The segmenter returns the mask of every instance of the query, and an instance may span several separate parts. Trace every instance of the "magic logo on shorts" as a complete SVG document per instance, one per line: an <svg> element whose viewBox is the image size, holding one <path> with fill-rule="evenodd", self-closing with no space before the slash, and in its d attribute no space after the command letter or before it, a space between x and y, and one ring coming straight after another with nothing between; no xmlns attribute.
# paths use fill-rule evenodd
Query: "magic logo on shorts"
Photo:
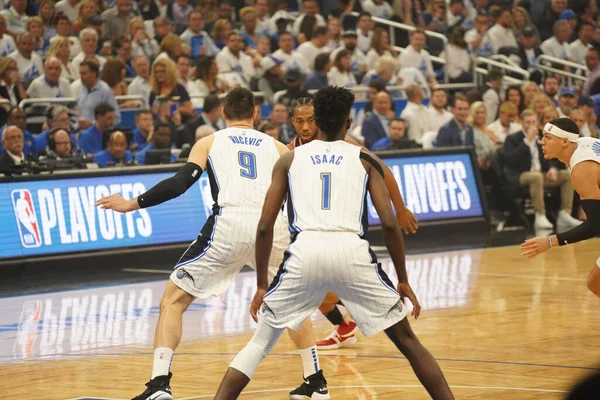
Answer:
<svg viewBox="0 0 600 400"><path fill-rule="evenodd" d="M41 240L40 231L34 205L32 199L31 191L24 189L12 191L11 195L14 213L16 218L22 246L26 248L33 248L40 247L42 243Z"/></svg>

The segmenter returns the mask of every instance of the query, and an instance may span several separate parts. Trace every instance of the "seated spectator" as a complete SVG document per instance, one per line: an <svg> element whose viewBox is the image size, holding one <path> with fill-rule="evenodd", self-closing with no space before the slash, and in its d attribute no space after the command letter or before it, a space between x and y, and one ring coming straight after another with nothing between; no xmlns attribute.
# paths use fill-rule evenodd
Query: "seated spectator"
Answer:
<svg viewBox="0 0 600 400"><path fill-rule="evenodd" d="M530 27L526 27L522 32L519 42L518 55L521 68L530 71L534 71L537 67L537 59L540 55L544 54L542 50L536 42L536 32Z"/></svg>
<svg viewBox="0 0 600 400"><path fill-rule="evenodd" d="M264 76L257 83L258 91L264 93L264 100L267 102L271 102L274 93L285 89L285 83L283 79L283 72L281 68L282 61L270 56L262 58L260 66L264 72Z"/></svg>
<svg viewBox="0 0 600 400"><path fill-rule="evenodd" d="M434 87L437 83L436 77L430 57L430 54L424 49L426 42L426 36L424 30L417 29L410 34L410 45L399 55L399 63L402 68L412 67L417 69L426 76L430 87Z"/></svg>
<svg viewBox="0 0 600 400"><path fill-rule="evenodd" d="M384 19L389 19L393 14L392 8L390 4L384 0L367 0L362 3L363 10L369 12L372 16Z"/></svg>
<svg viewBox="0 0 600 400"><path fill-rule="evenodd" d="M70 51L69 55L69 59L73 58L81 52L81 45L78 37L74 36L70 36L71 27L71 23L66 15L58 14L55 20L55 27L57 35L50 39L51 46L56 40L63 39L67 39L69 43L69 47Z"/></svg>
<svg viewBox="0 0 600 400"><path fill-rule="evenodd" d="M184 86L178 82L178 74L175 65L168 58L160 58L155 61L152 66L151 81L152 90L149 101L153 113L162 123L173 123L176 127L186 123L197 114L194 110L188 93Z"/></svg>
<svg viewBox="0 0 600 400"><path fill-rule="evenodd" d="M98 65L90 61L85 61L79 66L81 81L83 86L78 94L78 111L79 117L78 121L80 129L86 129L92 126L96 113L96 107L105 103L111 106L115 114L115 124L119 124L121 120L121 114L114 94L107 84L99 80Z"/></svg>
<svg viewBox="0 0 600 400"><path fill-rule="evenodd" d="M53 37L56 36L56 31L54 25L54 20L57 15L54 2L51 0L42 0L39 4L39 16L42 20L42 22L44 29L44 39L48 41Z"/></svg>
<svg viewBox="0 0 600 400"><path fill-rule="evenodd" d="M336 56L332 67L327 74L328 80L330 85L335 86L350 88L357 86L356 78L354 76L351 69L351 54L345 49L338 52Z"/></svg>
<svg viewBox="0 0 600 400"><path fill-rule="evenodd" d="M486 107L488 113L487 118L487 123L489 124L496 120L498 113L498 108L502 100L501 99L500 92L502 85L503 77L503 73L498 70L491 70L488 75L488 80L487 85L490 87L485 92L483 96L483 101Z"/></svg>
<svg viewBox="0 0 600 400"><path fill-rule="evenodd" d="M160 149L171 149L171 128L169 124L159 123L155 128L151 141L152 142L139 152L135 158L138 165L144 165L147 151L151 150ZM173 162L178 158L173 154L171 154L170 162Z"/></svg>
<svg viewBox="0 0 600 400"><path fill-rule="evenodd" d="M228 40L229 36L232 32L232 25L230 21L226 19L220 19L215 22L212 29L211 36L215 45L220 49L224 49L227 45Z"/></svg>
<svg viewBox="0 0 600 400"><path fill-rule="evenodd" d="M109 104L105 103L102 103L95 107L95 122L91 127L83 131L80 135L79 140L81 148L88 157L91 157L103 149L104 132L114 128L116 117L115 109Z"/></svg>
<svg viewBox="0 0 600 400"><path fill-rule="evenodd" d="M203 99L199 98L200 94L195 83L191 80L190 71L190 58L186 55L182 54L177 57L177 61L176 65L179 78L179 83L185 88L188 93L193 109L202 107Z"/></svg>
<svg viewBox="0 0 600 400"><path fill-rule="evenodd" d="M101 74L101 81L110 87L115 97L120 96L128 96L128 87L125 81L126 70L124 62L122 60L114 58L115 59L109 59L105 64ZM145 103L137 100L127 100L119 104L120 109L135 108L142 107Z"/></svg>
<svg viewBox="0 0 600 400"><path fill-rule="evenodd" d="M153 115L150 110L144 109L136 112L136 117L135 124L136 126L133 131L133 139L130 145L130 149L135 152L137 152L144 148L147 144L153 133L154 129Z"/></svg>
<svg viewBox="0 0 600 400"><path fill-rule="evenodd" d="M10 54L9 56L16 61L19 73L24 80L29 81L35 79L42 73L43 67L42 61L39 55L34 52L34 44L32 35L29 33L21 33L17 38L17 50Z"/></svg>
<svg viewBox="0 0 600 400"><path fill-rule="evenodd" d="M13 37L8 34L6 28L6 20L2 14L0 14L0 56L4 57L9 55L11 53L16 50L16 44Z"/></svg>
<svg viewBox="0 0 600 400"><path fill-rule="evenodd" d="M72 24L71 32L75 34L79 34L87 25L88 18L100 15L100 8L98 4L93 0L83 0L79 5L78 15L76 20Z"/></svg>
<svg viewBox="0 0 600 400"><path fill-rule="evenodd" d="M490 166L491 157L497 146L501 144L495 134L491 130L486 127L486 118L487 114L484 103L479 100L471 105L467 122L473 127L474 137L474 145L478 163L480 169L487 170Z"/></svg>
<svg viewBox="0 0 600 400"><path fill-rule="evenodd" d="M25 32L26 31L25 26L28 19L28 15L26 13L28 2L25 0L10 0L10 8L1 10L0 14L4 16L7 26L7 30L10 35L14 37Z"/></svg>
<svg viewBox="0 0 600 400"><path fill-rule="evenodd" d="M309 66L313 66L316 58L319 54L328 52L327 43L327 28L323 26L317 26L314 31L312 38L308 41L298 46L297 51L301 56L305 59Z"/></svg>
<svg viewBox="0 0 600 400"><path fill-rule="evenodd" d="M570 54L575 62L581 64L585 64L585 58L592 39L594 29L594 25L589 22L582 21L579 27L578 35L578 39L568 45Z"/></svg>
<svg viewBox="0 0 600 400"><path fill-rule="evenodd" d="M240 20L242 25L241 29L241 33L245 43L247 47L256 48L256 44L258 37L257 30L256 32L258 18L257 11L254 7L249 6L242 8L239 12Z"/></svg>
<svg viewBox="0 0 600 400"><path fill-rule="evenodd" d="M526 8L522 7L513 7L513 32L516 38L519 39L522 37L525 31L530 29L533 30L535 38L535 47L539 46L540 42L540 36L538 31L536 27L532 22L529 13Z"/></svg>
<svg viewBox="0 0 600 400"><path fill-rule="evenodd" d="M572 209L574 192L571 184L569 172L558 168L559 160L545 160L539 138L539 133L537 126L536 116L526 112L522 114L523 127L522 131L509 135L506 139L504 146L504 173L509 191L514 194L522 187L528 187L535 211L535 229L552 229L553 225L547 220L544 198L544 187L561 187L561 208L557 220L558 231L575 227L582 222L570 216Z"/></svg>
<svg viewBox="0 0 600 400"><path fill-rule="evenodd" d="M398 64L396 59L392 57L388 56L383 56L378 58L376 62L373 70L369 70L365 75L361 83L362 85L369 86L372 81L376 80L380 80L384 82L389 86L392 85L396 85L400 83L398 77L394 76L397 69Z"/></svg>
<svg viewBox="0 0 600 400"><path fill-rule="evenodd" d="M558 77L553 75L549 75L544 78L543 85L543 91L551 100L555 106L558 106L558 93L561 85Z"/></svg>
<svg viewBox="0 0 600 400"><path fill-rule="evenodd" d="M464 38L465 32L464 28L461 26L455 26L450 34L449 42L444 52L444 57L446 60L446 72L448 75L450 83L464 83L473 82L472 70L472 62L469 54L468 45Z"/></svg>
<svg viewBox="0 0 600 400"><path fill-rule="evenodd" d="M132 65L132 44L129 38L120 38L112 41L112 47L116 54L115 59L123 62L125 69L125 78L132 78L136 76L135 71Z"/></svg>
<svg viewBox="0 0 600 400"><path fill-rule="evenodd" d="M482 56L489 56L500 53L500 51L512 51L516 52L518 50L518 46L516 38L512 30L512 19L511 10L502 8L497 11L495 18L496 22L494 26L490 28L483 40L483 43L479 46L478 54Z"/></svg>
<svg viewBox="0 0 600 400"><path fill-rule="evenodd" d="M296 70L290 70L283 76L287 86L286 90L276 93L273 98L273 103L284 103L289 109L293 109L298 99L308 97L312 97L306 90L302 89L302 82L304 78L300 72Z"/></svg>
<svg viewBox="0 0 600 400"><path fill-rule="evenodd" d="M366 72L368 68L367 67L367 61L366 56L361 50L357 48L357 35L356 31L350 30L342 32L342 45L334 50L330 55L331 60L334 61L336 56L338 52L344 49L348 51L351 55L351 63L350 67L353 72Z"/></svg>
<svg viewBox="0 0 600 400"><path fill-rule="evenodd" d="M80 5L78 0L61 0L56 3L56 10L59 14L63 14L68 18L70 22L74 22L77 18Z"/></svg>
<svg viewBox="0 0 600 400"><path fill-rule="evenodd" d="M373 30L373 37L371 43L371 49L367 53L365 62L368 70L374 69L377 61L382 57L395 57L395 52L390 44L389 39L389 35L388 31L383 28L379 27Z"/></svg>
<svg viewBox="0 0 600 400"><path fill-rule="evenodd" d="M371 148L372 151L383 150L400 150L421 148L421 145L415 141L406 137L406 126L405 121L401 118L395 118L391 120L389 128L389 137L379 139Z"/></svg>
<svg viewBox="0 0 600 400"><path fill-rule="evenodd" d="M270 117L270 122L278 127L279 131L278 140L285 144L289 144L296 135L296 133L293 126L289 120L289 113L288 108L285 104L277 103L272 106Z"/></svg>
<svg viewBox="0 0 600 400"><path fill-rule="evenodd" d="M47 136L52 129L61 128L69 132L71 131L69 117L69 111L67 107L58 105L59 106L49 106L45 114L46 116L46 124L48 128L35 137L35 145L38 156L47 147ZM72 149L78 149L78 142L75 136L71 134Z"/></svg>
<svg viewBox="0 0 600 400"><path fill-rule="evenodd" d="M35 158L38 153L37 143L35 138L32 133L26 130L27 118L26 114L22 109L17 106L12 106L8 111L8 117L6 126L2 127L1 131L5 130L9 126L15 126L20 129L23 135L24 144L23 145L23 152L34 157ZM4 151L4 147L0 143L0 153Z"/></svg>
<svg viewBox="0 0 600 400"><path fill-rule="evenodd" d="M248 88L250 83L250 81L255 74L255 69L251 57L243 52L244 44L241 34L233 32L229 35L227 45L216 57L216 61L220 74L229 73L232 79L231 83L238 82L240 86Z"/></svg>
<svg viewBox="0 0 600 400"><path fill-rule="evenodd" d="M44 75L41 76L33 80L29 86L27 92L27 96L31 98L68 98L73 96L69 82L65 79L61 78L62 68L60 60L55 57L49 57L44 64Z"/></svg>
<svg viewBox="0 0 600 400"><path fill-rule="evenodd" d="M520 131L522 128L520 124L515 122L515 119L518 113L518 109L512 102L506 101L501 104L499 108L499 116L497 120L487 126L487 128L493 132L500 143L503 143L508 135Z"/></svg>
<svg viewBox="0 0 600 400"><path fill-rule="evenodd" d="M600 48L593 47L588 49L587 53L585 57L585 63L589 71L587 79L584 84L581 94L589 96L592 96L600 93Z"/></svg>
<svg viewBox="0 0 600 400"><path fill-rule="evenodd" d="M558 112L559 118L569 117L572 110L576 107L577 103L577 93L572 87L568 86L563 86L560 90L558 100Z"/></svg>
<svg viewBox="0 0 600 400"><path fill-rule="evenodd" d="M80 36L80 40L82 51L73 58L72 63L73 67L75 71L79 72L79 67L87 56L94 56L98 60L99 64L99 71L103 68L106 58L96 54L98 43L98 33L94 29L90 28L86 28L81 31Z"/></svg>
<svg viewBox="0 0 600 400"><path fill-rule="evenodd" d="M101 17L103 23L102 28L102 33L103 37L109 40L113 40L123 36L126 34L127 25L131 17L135 16L136 12L132 12L132 0L116 0L114 6L102 12Z"/></svg>
<svg viewBox="0 0 600 400"><path fill-rule="evenodd" d="M534 82L530 81L529 81L525 83L521 86L521 91L523 95L523 104L525 108L529 108L533 99L536 95L540 93L539 85Z"/></svg>
<svg viewBox="0 0 600 400"><path fill-rule="evenodd" d="M116 131L110 134L106 149L100 151L94 155L93 162L97 163L101 168L112 166L122 166L133 161L133 155L131 151L127 149L127 139L124 133Z"/></svg>
<svg viewBox="0 0 600 400"><path fill-rule="evenodd" d="M10 104L0 104L0 126L2 126L6 123L7 115L6 111L12 106L17 106L23 99L27 98L26 92L22 85L20 75L15 61L9 57L0 57L0 98L10 101Z"/></svg>
<svg viewBox="0 0 600 400"><path fill-rule="evenodd" d="M538 116L538 121L541 121L541 116L543 111L547 108L553 108L556 112L557 108L553 106L553 102L548 96L543 93L539 93L541 94L536 95L532 101L529 108ZM558 111L556 114L558 119Z"/></svg>
<svg viewBox="0 0 600 400"><path fill-rule="evenodd" d="M148 106L150 94L152 90L150 82L150 64L147 56L136 56L133 61L133 65L136 75L129 84L127 90L130 95L138 95L142 96L146 105Z"/></svg>
<svg viewBox="0 0 600 400"><path fill-rule="evenodd" d="M303 86L304 91L312 90L317 90L321 88L325 87L329 85L328 74L331 68L331 63L329 54L324 53L318 55L315 60L314 71L309 74L304 81Z"/></svg>
<svg viewBox="0 0 600 400"><path fill-rule="evenodd" d="M579 108L577 108L572 110L570 118L574 121L579 129L580 137L591 137L591 132L587 122L587 118L586 114L584 110Z"/></svg>
<svg viewBox="0 0 600 400"><path fill-rule="evenodd" d="M74 69L74 68L69 60L70 50L70 43L68 38L64 38L60 37L52 42L48 51L48 58L54 57L59 61L61 69L61 79L65 79L69 84L78 78L78 73Z"/></svg>
<svg viewBox="0 0 600 400"><path fill-rule="evenodd" d="M520 124L520 120L519 116L525 108L524 101L523 93L521 91L520 87L516 86L512 86L506 89L504 101L508 101L514 104L517 108L517 114L514 121Z"/></svg>
<svg viewBox="0 0 600 400"><path fill-rule="evenodd" d="M2 133L2 144L5 150L4 152L0 154L0 173L5 172L4 170L18 171L18 170L23 168L27 163L32 161L35 159L30 155L23 153L24 142L23 133L17 126L8 126Z"/></svg>
<svg viewBox="0 0 600 400"><path fill-rule="evenodd" d="M42 20L38 17L32 17L27 20L26 26L26 32L30 33L31 35L34 46L33 48L35 53L41 57L45 58L47 54L50 44L49 40L44 38L44 25Z"/></svg>
<svg viewBox="0 0 600 400"><path fill-rule="evenodd" d="M295 20L293 24L292 31L293 35L298 35L300 32L300 28L306 16L312 16L316 18L316 22L317 26L325 28L325 34L326 32L326 22L324 18L320 15L320 11L318 3L316 0L305 0L303 3L303 11ZM311 60L309 60L309 65L312 65L314 58ZM327 45L325 43L323 46Z"/></svg>
<svg viewBox="0 0 600 400"><path fill-rule="evenodd" d="M177 32L180 33L183 31L182 27L185 27L187 21L190 13L193 11L193 7L188 0L176 0L169 3L167 7L167 16L175 25Z"/></svg>
<svg viewBox="0 0 600 400"><path fill-rule="evenodd" d="M145 56L153 59L159 54L159 43L147 33L146 28L142 19L138 17L130 18L127 29L127 33L128 37L131 41L131 56L134 58L138 56Z"/></svg>
<svg viewBox="0 0 600 400"><path fill-rule="evenodd" d="M296 69L306 75L310 74L312 70L306 59L303 58L298 52L294 50L294 39L290 32L285 32L280 34L278 43L279 49L272 54L273 57L283 61L281 67L284 73L291 69Z"/></svg>
<svg viewBox="0 0 600 400"><path fill-rule="evenodd" d="M551 121L558 118L558 112L556 108L552 106L548 106L542 110L539 114L536 114L538 118L538 129L540 136L543 136L544 126Z"/></svg>
<svg viewBox="0 0 600 400"><path fill-rule="evenodd" d="M272 123L266 123L262 129L264 133L276 140L279 141L279 137L280 133L279 128L276 124Z"/></svg>
<svg viewBox="0 0 600 400"><path fill-rule="evenodd" d="M214 56L201 56L197 59L197 63L195 71L195 79L193 82L196 87L196 92L200 95L205 97L211 94L216 95L228 91L229 87L226 82L218 77L219 70Z"/></svg>
<svg viewBox="0 0 600 400"><path fill-rule="evenodd" d="M465 33L465 40L468 44L473 52L479 53L479 48L483 41L483 39L487 33L489 26L489 19L487 13L483 12L478 14L477 15L474 22L474 27ZM485 53L489 52L487 49Z"/></svg>
<svg viewBox="0 0 600 400"><path fill-rule="evenodd" d="M379 91L373 100L373 109L372 113L366 116L362 125L362 135L365 141L364 146L369 149L380 139L389 137L389 122L394 116L391 106L391 99L388 93Z"/></svg>
<svg viewBox="0 0 600 400"><path fill-rule="evenodd" d="M192 55L195 56L201 55L210 56L216 56L220 50L215 44L209 34L203 30L204 23L201 12L197 11L194 11L189 14L187 24L187 28L180 37L182 41L192 48ZM199 47L194 49L194 43L192 42L192 38L198 38L198 37L202 38Z"/></svg>
<svg viewBox="0 0 600 400"><path fill-rule="evenodd" d="M371 44L374 33L373 31L374 25L371 14L366 11L362 11L359 15L357 23L357 34L358 38L357 42L357 46L365 55L369 52L371 48Z"/></svg>
<svg viewBox="0 0 600 400"><path fill-rule="evenodd" d="M466 30L471 29L474 25L473 21L469 14L469 10L466 8L464 0L451 0L449 3L449 7L447 13L446 22L451 32L455 27L459 26Z"/></svg>
<svg viewBox="0 0 600 400"><path fill-rule="evenodd" d="M408 102L401 114L401 118L406 122L407 134L408 138L417 142L417 143L421 143L422 136L427 132L432 131L433 129L429 115L429 111L427 107L422 104L424 97L421 87L417 84L410 84L405 90Z"/></svg>
<svg viewBox="0 0 600 400"><path fill-rule="evenodd" d="M207 125L211 126L217 131L225 128L225 124L221 117L222 103L218 96L214 95L208 95L204 101L204 104L202 112L198 117L193 119L181 127L177 129L173 138L173 142L177 148L183 148L185 144L192 145L194 144L195 133L200 126Z"/></svg>
<svg viewBox="0 0 600 400"><path fill-rule="evenodd" d="M595 112L595 101L591 97L587 96L580 96L578 99L578 108L584 111L587 125L591 137L599 138L600 130L597 125L597 116Z"/></svg>
<svg viewBox="0 0 600 400"><path fill-rule="evenodd" d="M474 134L473 127L469 125L467 121L469 113L469 104L465 96L461 94L457 94L454 98L454 104L452 108L452 111L454 118L440 128L436 141L436 147L474 146Z"/></svg>
<svg viewBox="0 0 600 400"><path fill-rule="evenodd" d="M67 160L76 156L76 154L73 150L73 144L71 140L71 136L67 130L62 128L54 128L49 133L47 137L46 154L40 157L40 160Z"/></svg>
<svg viewBox="0 0 600 400"><path fill-rule="evenodd" d="M174 64L178 56L183 53L182 49L184 44L178 36L170 32L167 36L165 36L159 46L159 53L155 60L155 61L164 58L170 59Z"/></svg>
<svg viewBox="0 0 600 400"><path fill-rule="evenodd" d="M317 25L317 21L316 17L311 15L307 15L303 20L300 26L300 32L296 36L297 45L301 45L308 41L312 38L314 30L318 27ZM329 38L329 36L327 27L324 27L326 32L325 49L324 51L330 51L327 45Z"/></svg>
<svg viewBox="0 0 600 400"><path fill-rule="evenodd" d="M164 15L161 10L161 16L157 17L154 21L154 31L153 29L154 39L159 45L165 37L169 34L174 32L174 29L170 19L165 16ZM166 4L165 7L166 9Z"/></svg>
<svg viewBox="0 0 600 400"><path fill-rule="evenodd" d="M554 36L544 41L540 47L544 54L553 57L571 61L573 60L571 54L568 44L568 40L571 35L571 29L569 23L565 20L558 20L554 26Z"/></svg>
<svg viewBox="0 0 600 400"><path fill-rule="evenodd" d="M443 89L432 89L432 95L430 101L430 105L428 108L428 118L430 122L430 130L438 132L440 127L448 122L453 118L453 114L446 110L448 102L446 91Z"/></svg>

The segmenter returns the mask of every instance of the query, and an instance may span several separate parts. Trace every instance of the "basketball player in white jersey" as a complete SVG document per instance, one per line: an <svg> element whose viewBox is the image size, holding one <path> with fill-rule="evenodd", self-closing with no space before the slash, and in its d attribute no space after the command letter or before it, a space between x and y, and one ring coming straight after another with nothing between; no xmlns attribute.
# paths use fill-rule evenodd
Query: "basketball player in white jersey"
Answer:
<svg viewBox="0 0 600 400"><path fill-rule="evenodd" d="M214 202L213 213L208 219L197 239L189 247L177 263L171 276L160 304L160 313L155 336L154 360L151 381L146 384L147 390L133 400L173 400L170 385L170 367L174 350L181 340L182 326L182 314L195 299L219 295L225 292L234 278L244 265L254 266L254 248L255 234L265 195L271 182L272 170L280 155L289 151L284 145L265 134L251 129L256 116L254 95L246 89L235 88L226 97L222 114L227 123L228 128L202 139L194 145L187 162L175 176L159 183L145 193L134 199L126 200L116 194L99 199L96 205L120 212L128 212L157 205L179 196L196 183L203 171L207 170ZM300 332L290 331L290 336L296 345L303 359L305 382L290 394L290 399L303 399L318 391L319 399L330 399L325 380L319 366L312 326L309 319L303 326ZM290 233L281 215L277 222L269 273L271 279L275 276L290 238Z"/></svg>
<svg viewBox="0 0 600 400"><path fill-rule="evenodd" d="M325 338L316 342L317 349L327 350L335 349L355 344L357 340L355 334L357 327L356 323L350 319L342 315L337 305L340 301L335 293L329 292L318 309L336 328ZM383 161L351 138L346 137L344 141L360 147L375 159L384 170L385 182L392 199L392 203L397 211L397 221L406 233L415 233L418 228L417 220L409 209L404 204L399 188L391 170ZM315 123L314 108L311 98L301 98L295 104L292 115L292 122L298 135L287 147L292 149L320 138L319 133Z"/></svg>
<svg viewBox="0 0 600 400"><path fill-rule="evenodd" d="M413 315L418 316L420 307L407 280L403 247L398 245L401 231L390 205L390 196L385 186L382 169L374 159L358 147L343 141L350 124L350 111L355 98L349 90L337 87L327 87L318 91L314 101L316 122L326 141L315 140L283 155L274 167L272 182L266 197L256 236L256 254L258 287L250 311L258 326L252 339L232 362L215 396L216 400L236 399L252 377L259 364L271 350L286 327L296 329L317 309L327 292L332 291L338 294L364 334L372 335L383 330L409 361L413 369L433 399L454 399L452 394L440 369L432 355L422 346L412 331L406 318L407 310L400 296L407 296L414 306ZM367 187L381 220L385 242L398 274L398 291L394 288L363 236L368 224L366 205ZM277 276L269 287L267 274L276 220L286 196L289 221L292 239Z"/></svg>
<svg viewBox="0 0 600 400"><path fill-rule="evenodd" d="M557 158L567 166L571 174L571 179L574 190L578 193L581 199L581 205L588 219L578 226L561 234L535 238L525 241L521 246L524 255L531 258L548 250L552 247L567 245L591 238L600 235L600 140L589 137L579 137L579 130L575 122L568 118L558 118L545 125L541 143L545 158L550 159ZM589 290L600 298L600 257L589 274L587 285Z"/></svg>

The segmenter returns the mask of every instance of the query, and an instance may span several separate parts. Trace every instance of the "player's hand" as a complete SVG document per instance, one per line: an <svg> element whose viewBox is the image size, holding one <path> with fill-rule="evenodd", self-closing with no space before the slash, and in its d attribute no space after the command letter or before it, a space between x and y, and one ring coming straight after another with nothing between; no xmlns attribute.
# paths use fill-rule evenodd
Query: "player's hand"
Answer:
<svg viewBox="0 0 600 400"><path fill-rule="evenodd" d="M416 233L418 226L418 219L414 215L408 208L404 207L404 209L397 211L397 216L396 214L397 221L400 226L403 230L405 234L412 233Z"/></svg>
<svg viewBox="0 0 600 400"><path fill-rule="evenodd" d="M254 321L258 323L258 312L263 302L263 298L267 291L266 289L262 289L258 288L253 299L251 304L250 311L252 317Z"/></svg>
<svg viewBox="0 0 600 400"><path fill-rule="evenodd" d="M96 206L104 209L108 209L116 211L122 213L133 211L139 208L137 201L137 199L128 200L124 199L121 195L117 194L113 194L101 198L96 202Z"/></svg>
<svg viewBox="0 0 600 400"><path fill-rule="evenodd" d="M546 252L550 247L550 245L548 237L537 237L525 241L520 247L522 254L530 259L534 257L539 254Z"/></svg>
<svg viewBox="0 0 600 400"><path fill-rule="evenodd" d="M547 171L546 176L546 178L552 182L554 182L558 180L558 170L555 168L551 168Z"/></svg>
<svg viewBox="0 0 600 400"><path fill-rule="evenodd" d="M412 304L413 308L411 314L416 320L420 314L421 308L420 304L409 283L407 281L403 283L398 283L397 289L404 304L404 298L407 297Z"/></svg>

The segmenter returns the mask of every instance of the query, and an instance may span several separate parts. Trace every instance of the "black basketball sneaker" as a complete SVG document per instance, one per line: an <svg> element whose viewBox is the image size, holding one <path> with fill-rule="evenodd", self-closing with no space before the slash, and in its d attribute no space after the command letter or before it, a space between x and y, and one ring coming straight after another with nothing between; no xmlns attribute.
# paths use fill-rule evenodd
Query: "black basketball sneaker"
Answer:
<svg viewBox="0 0 600 400"><path fill-rule="evenodd" d="M320 371L304 379L304 383L299 387L289 393L289 398L292 400L304 400L308 399L315 400L330 400L331 398L327 386L327 382L321 369Z"/></svg>
<svg viewBox="0 0 600 400"><path fill-rule="evenodd" d="M147 383L146 382L147 389L143 393L138 396L133 398L132 400L173 400L173 398L170 386L170 380L172 376L170 372L168 376L164 375L156 377Z"/></svg>

